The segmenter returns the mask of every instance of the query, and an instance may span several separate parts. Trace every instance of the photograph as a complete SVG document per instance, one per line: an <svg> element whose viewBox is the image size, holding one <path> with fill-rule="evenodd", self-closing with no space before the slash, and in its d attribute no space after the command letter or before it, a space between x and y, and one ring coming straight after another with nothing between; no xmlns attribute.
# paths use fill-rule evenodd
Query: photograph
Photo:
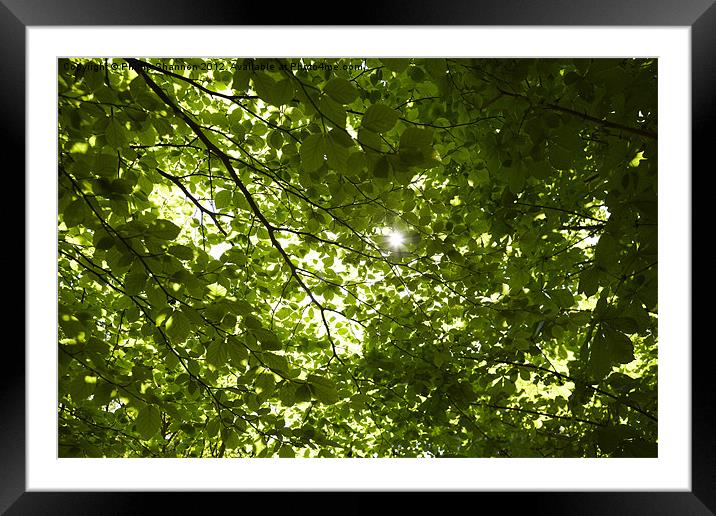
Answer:
<svg viewBox="0 0 716 516"><path fill-rule="evenodd" d="M658 458L658 362L658 57L448 57L57 57L57 458L425 458Z"/></svg>

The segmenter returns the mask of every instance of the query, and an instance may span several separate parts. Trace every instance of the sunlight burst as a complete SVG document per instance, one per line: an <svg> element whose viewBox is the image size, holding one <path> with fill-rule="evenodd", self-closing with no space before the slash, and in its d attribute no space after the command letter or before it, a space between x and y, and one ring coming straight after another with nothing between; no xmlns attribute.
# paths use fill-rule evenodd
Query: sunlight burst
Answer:
<svg viewBox="0 0 716 516"><path fill-rule="evenodd" d="M404 238L402 234L396 231L393 231L389 236L389 242L391 246L391 247L395 248L399 247L403 244L404 240Z"/></svg>

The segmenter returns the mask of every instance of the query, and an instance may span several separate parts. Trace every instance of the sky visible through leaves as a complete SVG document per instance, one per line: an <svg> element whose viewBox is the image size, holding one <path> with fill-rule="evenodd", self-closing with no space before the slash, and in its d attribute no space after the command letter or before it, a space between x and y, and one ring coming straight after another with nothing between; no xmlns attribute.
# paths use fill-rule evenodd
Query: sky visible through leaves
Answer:
<svg viewBox="0 0 716 516"><path fill-rule="evenodd" d="M230 58L75 58L58 60L58 456L67 457L653 457L657 454L657 61L653 59Z"/></svg>

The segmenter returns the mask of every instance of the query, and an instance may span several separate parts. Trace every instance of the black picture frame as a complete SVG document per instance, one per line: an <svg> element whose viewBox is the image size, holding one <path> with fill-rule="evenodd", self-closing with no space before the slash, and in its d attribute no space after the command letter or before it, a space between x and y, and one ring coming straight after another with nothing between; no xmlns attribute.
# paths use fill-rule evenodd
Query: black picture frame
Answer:
<svg viewBox="0 0 716 516"><path fill-rule="evenodd" d="M692 169L708 174L713 167L709 155L716 139L716 54L716 7L713 0L555 0L543 1L497 0L467 1L436 4L423 0L406 3L384 3L366 0L349 16L340 17L338 8L294 3L289 16L279 16L280 9L273 3L235 1L216 5L186 0L128 0L100 3L89 0L0 0L0 101L6 160L19 157L20 163L12 168L3 166L7 188L10 178L19 182L3 195L4 200L22 199L17 189L29 196L19 171L24 170L26 85L25 80L25 31L29 26L96 25L221 25L245 24L247 20L260 25L304 24L355 25L499 25L606 26L687 26L691 28L692 114ZM714 363L711 338L681 343L692 352L692 490L688 492L605 492L455 493L454 504L510 501L509 513L524 509L541 514L613 514L685 515L716 514L716 434L713 430L714 414L713 388L710 382ZM163 510L206 510L205 502L186 492L161 493L25 492L25 363L23 347L7 341L3 347L0 385L0 511L10 514L117 514L149 512L152 502L159 502ZM338 506L328 503L321 493L302 493L313 500L303 502L307 508L323 504L332 512L364 513L383 504L365 493L346 493ZM283 511L296 504L295 494L272 493L267 504L271 512ZM230 502L230 497L243 497L242 509L246 510L247 493L211 493L212 501ZM6 229L12 242L25 242L25 224ZM15 274L18 266L12 255L7 254L6 275ZM423 493L411 493L400 498L423 504ZM669 171L677 175L689 171ZM23 266L25 275L33 273ZM12 325L7 314L8 330Z"/></svg>

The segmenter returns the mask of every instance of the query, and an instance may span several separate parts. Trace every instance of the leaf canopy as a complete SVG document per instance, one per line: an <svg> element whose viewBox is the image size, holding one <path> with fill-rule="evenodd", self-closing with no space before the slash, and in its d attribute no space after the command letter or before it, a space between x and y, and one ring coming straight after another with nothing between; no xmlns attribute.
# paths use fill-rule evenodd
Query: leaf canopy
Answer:
<svg viewBox="0 0 716 516"><path fill-rule="evenodd" d="M334 59L329 70L318 59L110 59L93 62L119 65L96 73L92 60L71 58L73 66L59 66L58 244L59 450L63 457L653 457L657 444L657 68L655 59Z"/></svg>

